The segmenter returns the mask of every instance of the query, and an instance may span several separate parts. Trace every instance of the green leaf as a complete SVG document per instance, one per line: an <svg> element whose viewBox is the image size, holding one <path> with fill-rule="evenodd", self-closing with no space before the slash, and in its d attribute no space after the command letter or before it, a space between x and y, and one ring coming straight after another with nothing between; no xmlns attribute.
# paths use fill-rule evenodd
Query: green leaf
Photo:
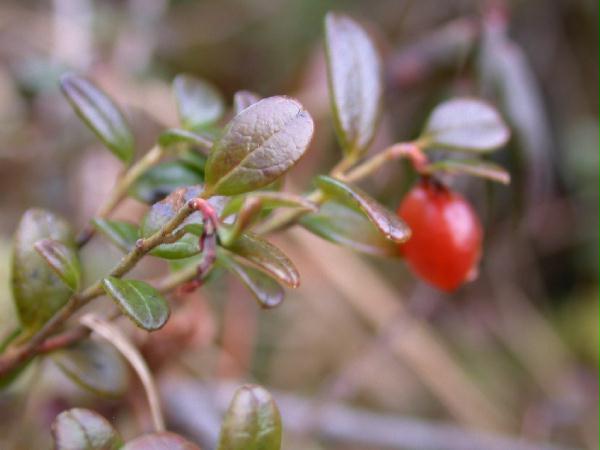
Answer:
<svg viewBox="0 0 600 450"><path fill-rule="evenodd" d="M120 450L200 450L200 448L191 442L176 434L169 432L159 432L145 435L137 438L125 444Z"/></svg>
<svg viewBox="0 0 600 450"><path fill-rule="evenodd" d="M214 123L222 117L225 108L223 99L219 91L211 84L204 80L198 79L188 75L183 74L176 77L173 82L173 87L181 122L184 128L191 130L197 130Z"/></svg>
<svg viewBox="0 0 600 450"><path fill-rule="evenodd" d="M130 162L134 155L134 139L128 124L120 110L104 92L89 80L73 74L65 74L60 81L61 89L77 114L111 151L116 156L124 162Z"/></svg>
<svg viewBox="0 0 600 450"><path fill-rule="evenodd" d="M181 161L170 161L156 165L142 175L134 184L129 191L130 195L143 202L150 204L162 199L179 187L199 184L203 182L202 173L188 163Z"/></svg>
<svg viewBox="0 0 600 450"><path fill-rule="evenodd" d="M281 207L296 208L305 211L317 212L317 208L315 204L301 196L289 193L269 191L261 191L248 194L232 197L223 210L222 217L226 217L236 213L240 210L245 201L249 199L255 199L260 201L263 209L269 210Z"/></svg>
<svg viewBox="0 0 600 450"><path fill-rule="evenodd" d="M431 173L440 171L455 174L465 174L480 177L504 184L510 184L510 174L502 167L494 163L478 160L443 160L431 164L427 166L427 171Z"/></svg>
<svg viewBox="0 0 600 450"><path fill-rule="evenodd" d="M121 447L121 440L112 426L104 417L93 411L81 408L75 408L64 411L57 416L52 425L52 434L54 441L56 450L115 450Z"/></svg>
<svg viewBox="0 0 600 450"><path fill-rule="evenodd" d="M304 153L312 137L314 126L312 119L299 102L287 97L278 96L264 99L245 109L231 120L220 139L216 141L207 161L205 174L207 191L212 194L223 195L241 194L268 185L291 168Z"/></svg>
<svg viewBox="0 0 600 450"><path fill-rule="evenodd" d="M317 187L328 197L347 206L360 210L386 238L394 242L400 243L409 239L411 232L407 225L392 212L379 203L364 192L356 187L352 187L341 181L327 176L319 176L316 180Z"/></svg>
<svg viewBox="0 0 600 450"><path fill-rule="evenodd" d="M283 301L284 295L283 288L273 279L262 271L240 263L234 259L232 254L221 248L218 248L217 256L220 264L226 269L238 277L252 293L261 307L267 309L273 308L277 306Z"/></svg>
<svg viewBox="0 0 600 450"><path fill-rule="evenodd" d="M245 90L235 92L233 100L235 114L239 114L239 113L253 104L258 102L261 98L259 95L253 92Z"/></svg>
<svg viewBox="0 0 600 450"><path fill-rule="evenodd" d="M61 243L67 247L74 249L74 239L69 224L63 219L48 211L40 209L29 209L24 214L18 226L14 239L14 244L12 260L12 289L13 297L21 323L27 332L31 332L39 328L59 310L67 301L72 294L70 289L34 248L34 244L43 239L49 238Z"/></svg>
<svg viewBox="0 0 600 450"><path fill-rule="evenodd" d="M492 151L506 144L510 136L510 131L495 108L481 100L466 98L459 98L447 101L437 106L430 116L421 137L418 139L427 147L439 147L452 150L479 152L487 152Z"/></svg>
<svg viewBox="0 0 600 450"><path fill-rule="evenodd" d="M189 144L204 149L213 145L210 141L202 136L190 131L181 129L169 129L160 134L158 140L158 144L165 149L180 144Z"/></svg>
<svg viewBox="0 0 600 450"><path fill-rule="evenodd" d="M321 206L319 212L305 215L300 220L301 225L315 234L329 241L357 251L378 256L398 256L398 245L383 236L379 230L365 216L361 211L333 202L328 202Z"/></svg>
<svg viewBox="0 0 600 450"><path fill-rule="evenodd" d="M121 395L126 391L128 384L128 367L118 351L111 345L107 343L86 339L70 347L51 353L50 357L53 361L70 379L83 388L99 395L115 397Z"/></svg>
<svg viewBox="0 0 600 450"><path fill-rule="evenodd" d="M46 238L39 241L34 244L35 249L44 259L52 269L63 281L71 290L76 291L79 289L81 278L80 265L77 253L73 246L68 246L58 241Z"/></svg>
<svg viewBox="0 0 600 450"><path fill-rule="evenodd" d="M244 385L237 389L224 418L219 441L218 450L281 450L282 430L280 413L269 392L260 386L252 385Z"/></svg>
<svg viewBox="0 0 600 450"><path fill-rule="evenodd" d="M232 252L255 264L257 267L263 270L282 283L292 288L298 287L300 282L300 277L296 268L289 258L278 248L269 242L255 234L249 233L244 233L237 240L226 248Z"/></svg>
<svg viewBox="0 0 600 450"><path fill-rule="evenodd" d="M382 64L376 48L366 31L356 22L347 15L330 13L326 15L325 25L327 64L329 88L335 126L340 143L346 154L362 154L370 145L379 122L383 92L382 73Z"/></svg>
<svg viewBox="0 0 600 450"><path fill-rule="evenodd" d="M102 219L97 218L92 220L93 226L101 233L105 236L115 245L124 252L128 252L134 247L139 235L138 227L134 224L127 222Z"/></svg>
<svg viewBox="0 0 600 450"><path fill-rule="evenodd" d="M174 243L166 244L162 244L158 246L150 252L151 255L165 259L172 260L187 258L196 255L200 252L199 241L198 237L195 234L198 234L195 229L190 228L198 225L191 224L187 227L192 231L193 229L194 233L187 234Z"/></svg>
<svg viewBox="0 0 600 450"><path fill-rule="evenodd" d="M167 321L170 313L168 303L157 290L145 282L136 280L125 280L114 277L108 277L102 280L103 287L106 292L116 303L127 316L139 327L149 331L153 331L161 328Z"/></svg>

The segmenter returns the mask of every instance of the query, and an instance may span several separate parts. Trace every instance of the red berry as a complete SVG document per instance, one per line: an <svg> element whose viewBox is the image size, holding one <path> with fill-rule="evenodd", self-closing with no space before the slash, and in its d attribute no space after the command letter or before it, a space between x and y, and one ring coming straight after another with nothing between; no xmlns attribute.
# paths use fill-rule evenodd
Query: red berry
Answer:
<svg viewBox="0 0 600 450"><path fill-rule="evenodd" d="M412 237L399 247L412 271L421 278L440 289L449 292L456 289L476 273L481 251L482 229L479 219L468 202L460 195L433 181L426 179L415 186L402 201L397 213L412 229Z"/></svg>

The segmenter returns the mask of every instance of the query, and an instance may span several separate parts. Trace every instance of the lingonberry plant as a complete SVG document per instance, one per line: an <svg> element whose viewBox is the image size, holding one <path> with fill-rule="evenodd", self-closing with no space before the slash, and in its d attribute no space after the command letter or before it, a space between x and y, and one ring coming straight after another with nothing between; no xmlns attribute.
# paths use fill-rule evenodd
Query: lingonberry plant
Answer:
<svg viewBox="0 0 600 450"><path fill-rule="evenodd" d="M110 424L92 410L72 409L58 415L52 430L57 449L192 449L197 447L176 434L166 432L153 379L139 351L112 320L123 315L148 333L161 328L169 320L170 306L165 297L175 289L195 290L224 270L240 278L264 309L281 304L285 289L299 286L300 274L288 257L267 239L268 235L296 224L335 243L372 255L403 258L416 275L443 290L452 291L474 276L481 253L483 228L466 199L442 183L440 174L476 176L503 183L510 181L504 169L479 157L505 145L510 133L493 106L473 98L450 99L435 107L418 138L367 154L379 123L383 93L380 54L360 24L343 14L328 14L325 28L328 77L332 111L342 157L329 174L316 176L313 190L303 196L282 191L281 177L292 168L308 148L315 128L311 116L297 100L284 96L263 98L244 90L234 96L232 118L224 123L228 112L221 94L210 84L187 75L176 76L172 87L181 123L161 133L154 147L134 162L135 138L118 106L90 80L74 74L63 75L60 87L77 114L126 168L114 188L87 226L76 236L67 221L51 211L32 209L25 212L16 232L12 265L13 295L21 325L2 346L0 381L6 386L32 361L48 358L78 384L98 394L116 395L126 390L122 354L135 369L147 393L156 432L124 443ZM243 386L237 391L222 426L219 450L280 449L281 435L280 415L268 392L257 386ZM403 158L408 160L420 179L395 214L355 185L389 162ZM94 235L113 243L124 255L105 277L83 287L78 253ZM160 281L151 283L126 277L145 256L171 260L170 270ZM138 224L110 219L114 208L129 195L149 205L145 218ZM100 296L109 296L116 306L111 310L75 314ZM451 156L462 152L472 156L458 158ZM103 339L90 339L91 332Z"/></svg>

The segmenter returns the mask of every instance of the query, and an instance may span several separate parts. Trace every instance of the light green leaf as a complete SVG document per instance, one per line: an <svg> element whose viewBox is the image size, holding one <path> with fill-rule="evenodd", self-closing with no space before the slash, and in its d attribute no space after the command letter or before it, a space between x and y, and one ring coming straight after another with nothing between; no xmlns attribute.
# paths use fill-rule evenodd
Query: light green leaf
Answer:
<svg viewBox="0 0 600 450"><path fill-rule="evenodd" d="M225 129L224 134L215 143L207 161L205 174L207 191L212 194L223 195L233 195L240 194L263 187L274 181L292 167L304 153L312 137L314 126L312 119L299 102L287 97L278 96L264 99L245 109L232 119Z"/></svg>
<svg viewBox="0 0 600 450"><path fill-rule="evenodd" d="M160 134L158 140L158 144L163 148L169 149L168 148L181 144L187 144L192 145L201 149L208 149L212 146L212 142L208 139L191 131L180 129L169 129Z"/></svg>
<svg viewBox="0 0 600 450"><path fill-rule="evenodd" d="M489 152L505 145L510 137L510 131L495 108L483 101L469 98L457 98L445 102L437 106L430 116L421 137L418 139L427 147L438 147L453 150L479 152Z"/></svg>
<svg viewBox="0 0 600 450"><path fill-rule="evenodd" d="M127 316L138 326L149 331L153 331L161 328L167 321L170 313L168 303L157 290L145 282L136 280L125 280L114 277L108 277L103 280L102 284L105 291L116 303Z"/></svg>
<svg viewBox="0 0 600 450"><path fill-rule="evenodd" d="M173 82L173 87L181 122L184 128L191 130L198 130L214 123L220 119L224 112L225 106L223 98L217 88L207 81L183 74L176 77Z"/></svg>
<svg viewBox="0 0 600 450"><path fill-rule="evenodd" d="M315 204L301 196L289 193L272 191L258 191L249 194L232 197L223 210L222 216L226 217L239 211L245 200L254 199L260 201L263 209L268 210L282 207L293 208L297 208L301 210L316 212L317 208Z"/></svg>
<svg viewBox="0 0 600 450"><path fill-rule="evenodd" d="M244 385L236 391L224 418L219 441L218 450L281 450L282 430L280 413L269 392L260 386L252 385Z"/></svg>
<svg viewBox="0 0 600 450"><path fill-rule="evenodd" d="M120 450L201 450L198 446L178 435L170 432L160 432L145 435L137 438L125 444Z"/></svg>
<svg viewBox="0 0 600 450"><path fill-rule="evenodd" d="M46 238L39 241L34 244L35 249L55 272L71 290L76 291L79 289L81 278L80 265L77 253L73 246L68 246L56 240Z"/></svg>
<svg viewBox="0 0 600 450"><path fill-rule="evenodd" d="M440 171L455 174L465 174L480 177L504 184L510 184L510 174L502 167L493 163L480 160L443 160L431 164L427 166L427 172L432 173Z"/></svg>
<svg viewBox="0 0 600 450"><path fill-rule="evenodd" d="M382 64L376 48L366 31L354 20L343 14L330 13L326 16L325 27L328 79L335 126L340 144L347 154L363 154L372 140L379 122L383 92L382 73Z"/></svg>
<svg viewBox="0 0 600 450"><path fill-rule="evenodd" d="M128 252L134 247L136 242L139 237L139 232L137 226L129 222L100 219L97 218L92 220L92 223L95 228L106 237L123 252Z"/></svg>
<svg viewBox="0 0 600 450"><path fill-rule="evenodd" d="M114 103L103 91L90 81L82 77L72 74L68 74L61 77L60 84L62 91L77 114L111 151L116 156L126 163L131 161L134 155L134 139L127 122L122 113Z"/></svg>
<svg viewBox="0 0 600 450"><path fill-rule="evenodd" d="M93 411L81 408L75 408L64 411L57 416L52 425L52 434L54 441L56 450L115 450L121 447L121 440L112 426L104 417Z"/></svg>
<svg viewBox="0 0 600 450"><path fill-rule="evenodd" d="M127 365L117 350L111 345L107 343L86 339L70 347L51 353L50 357L57 366L73 381L80 386L99 395L115 397L121 395L127 390L129 374Z"/></svg>
<svg viewBox="0 0 600 450"><path fill-rule="evenodd" d="M69 224L63 219L48 211L40 209L29 209L24 214L18 226L14 239L14 245L12 261L12 293L21 324L27 332L31 332L39 328L59 310L67 301L72 294L72 290L63 281L34 248L35 243L46 238L52 239L63 244L68 248L74 249L74 239Z"/></svg>
<svg viewBox="0 0 600 450"><path fill-rule="evenodd" d="M386 238L394 242L400 243L406 241L410 236L410 230L407 225L392 212L379 203L364 192L356 187L352 187L341 181L327 176L319 176L316 180L316 184L321 191L328 197L338 202L361 211Z"/></svg>

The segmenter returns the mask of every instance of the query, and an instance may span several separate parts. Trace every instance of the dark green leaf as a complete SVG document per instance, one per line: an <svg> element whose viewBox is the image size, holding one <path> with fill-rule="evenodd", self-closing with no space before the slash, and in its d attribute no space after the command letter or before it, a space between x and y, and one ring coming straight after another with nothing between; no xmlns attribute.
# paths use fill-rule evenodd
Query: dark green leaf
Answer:
<svg viewBox="0 0 600 450"><path fill-rule="evenodd" d="M52 353L51 358L66 375L78 385L99 395L106 396L120 396L126 391L128 383L128 367L118 351L111 344L87 339L67 348Z"/></svg>
<svg viewBox="0 0 600 450"><path fill-rule="evenodd" d="M114 244L120 249L125 252L130 251L134 246L139 236L139 232L137 226L131 223L121 221L117 221L102 219L93 219L92 223L97 230L104 235Z"/></svg>
<svg viewBox="0 0 600 450"><path fill-rule="evenodd" d="M410 230L406 224L393 213L361 190L355 187L352 187L339 180L325 176L319 176L316 180L316 184L326 196L338 202L362 211L365 215L386 238L390 240L398 243L406 241L410 236Z"/></svg>
<svg viewBox="0 0 600 450"><path fill-rule="evenodd" d="M246 90L242 90L235 93L233 98L234 110L235 114L239 114L239 113L253 104L258 102L262 98L255 93Z"/></svg>
<svg viewBox="0 0 600 450"><path fill-rule="evenodd" d="M52 425L52 433L56 450L117 450L121 445L121 440L112 426L105 418L93 411L81 408L75 408L59 413Z"/></svg>
<svg viewBox="0 0 600 450"><path fill-rule="evenodd" d="M437 106L430 116L420 139L426 147L439 147L448 149L478 152L487 152L492 151L506 144L510 136L509 130L494 107L480 100L467 98L460 98L447 101Z"/></svg>
<svg viewBox="0 0 600 450"><path fill-rule="evenodd" d="M330 94L336 130L341 145L347 154L362 154L371 142L379 122L383 90L381 61L376 48L366 31L352 19L342 14L329 13L326 18L325 25L328 77Z"/></svg>
<svg viewBox="0 0 600 450"><path fill-rule="evenodd" d="M188 130L178 129L168 129L161 134L158 139L159 145L164 148L168 148L175 145L182 144L188 144L193 145L202 149L207 149L212 146L212 142L206 138Z"/></svg>
<svg viewBox="0 0 600 450"><path fill-rule="evenodd" d="M218 260L221 265L239 278L252 293L261 307L266 309L276 307L283 301L284 295L283 288L272 278L263 272L250 266L239 263L234 259L232 254L221 248L218 248Z"/></svg>
<svg viewBox="0 0 600 450"><path fill-rule="evenodd" d="M297 208L301 210L314 212L318 209L315 204L301 196L289 193L269 191L254 192L249 194L232 197L223 210L222 216L226 217L239 211L245 200L251 199L255 199L261 202L262 208L268 210L281 207Z"/></svg>
<svg viewBox="0 0 600 450"><path fill-rule="evenodd" d="M221 195L232 195L244 193L265 186L274 181L292 167L304 153L312 137L314 125L312 119L299 102L290 98L278 96L264 99L247 108L233 118L226 128L222 137L216 141L206 163L206 188L209 193Z"/></svg>
<svg viewBox="0 0 600 450"><path fill-rule="evenodd" d="M148 434L137 438L125 444L125 446L120 450L200 450L200 448L191 442L176 434L168 432L161 432L159 433Z"/></svg>
<svg viewBox="0 0 600 450"><path fill-rule="evenodd" d="M197 185L203 182L202 174L196 168L185 162L181 161L170 161L156 165L142 175L131 188L129 192L133 197L143 202L149 203L153 203L164 198L176 189L183 186Z"/></svg>
<svg viewBox="0 0 600 450"><path fill-rule="evenodd" d="M487 179L504 184L510 184L510 174L502 167L494 163L478 160L443 160L431 164L427 167L427 171L432 173L438 171L459 174L466 174Z"/></svg>
<svg viewBox="0 0 600 450"><path fill-rule="evenodd" d="M44 259L54 271L72 291L78 291L81 279L80 265L77 253L73 246L68 246L58 241L46 238L35 243L34 248Z"/></svg>
<svg viewBox="0 0 600 450"><path fill-rule="evenodd" d="M237 389L224 418L219 441L218 450L280 450L281 446L282 432L281 417L278 409L269 392L260 386L252 385L246 385Z"/></svg>
<svg viewBox="0 0 600 450"><path fill-rule="evenodd" d="M300 220L301 225L315 234L327 240L364 253L380 256L398 256L398 246L383 236L379 230L365 216L361 211L333 202L326 202L317 213L304 215Z"/></svg>
<svg viewBox="0 0 600 450"><path fill-rule="evenodd" d="M257 235L249 233L244 233L233 243L227 247L230 251L246 259L265 271L282 283L293 288L298 287L300 280L299 274L296 268L286 255L278 248L269 242Z"/></svg>
<svg viewBox="0 0 600 450"><path fill-rule="evenodd" d="M176 76L173 82L173 87L181 122L184 128L192 130L197 130L214 123L220 119L224 111L224 101L219 91L211 84L206 81L184 74Z"/></svg>
<svg viewBox="0 0 600 450"><path fill-rule="evenodd" d="M195 255L200 252L199 241L198 237L190 232L190 234L186 234L176 242L168 244L162 244L158 246L150 252L151 255L165 259L173 260L187 258ZM202 225L190 224L187 228L194 231L197 235L196 228L190 228Z"/></svg>
<svg viewBox="0 0 600 450"><path fill-rule="evenodd" d="M125 280L114 277L108 277L103 280L102 284L105 291L116 303L127 316L138 326L149 331L160 329L167 321L170 313L168 303L157 290L145 282L136 280Z"/></svg>
<svg viewBox="0 0 600 450"><path fill-rule="evenodd" d="M62 91L79 116L88 126L117 157L126 163L132 160L134 153L134 139L128 124L120 110L107 95L89 80L72 74L68 74L61 77L60 83Z"/></svg>
<svg viewBox="0 0 600 450"><path fill-rule="evenodd" d="M43 239L49 238L62 243L68 247L74 248L74 239L69 225L66 221L52 213L41 209L29 209L23 216L19 224L15 235L12 262L12 292L18 314L24 329L28 332L34 331L44 324L59 309L65 304L71 295L72 291L38 253L34 248L34 244Z"/></svg>

